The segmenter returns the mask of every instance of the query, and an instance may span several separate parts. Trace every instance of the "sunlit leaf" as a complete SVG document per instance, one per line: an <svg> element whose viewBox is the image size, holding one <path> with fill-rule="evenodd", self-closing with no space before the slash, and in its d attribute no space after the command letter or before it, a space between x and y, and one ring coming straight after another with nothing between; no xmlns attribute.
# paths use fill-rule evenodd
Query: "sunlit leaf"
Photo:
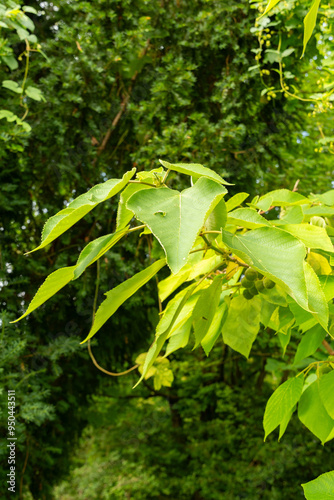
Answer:
<svg viewBox="0 0 334 500"><path fill-rule="evenodd" d="M107 298L102 303L99 307L96 313L93 324L89 333L85 340L82 343L93 337L95 334L103 325L117 310L120 306L140 288L148 282L166 263L165 259L160 259L147 268L133 276L105 294Z"/></svg>
<svg viewBox="0 0 334 500"><path fill-rule="evenodd" d="M334 471L330 471L321 475L317 478L309 482L301 485L304 490L304 494L307 500L334 500Z"/></svg>
<svg viewBox="0 0 334 500"><path fill-rule="evenodd" d="M166 254L168 264L173 273L177 274L187 262L188 255L205 220L221 199L226 192L226 188L206 177L201 177L196 184L192 187L180 192L166 188L152 188L134 194L127 202L127 208L133 211L137 219L141 221L147 225L163 247Z"/></svg>
<svg viewBox="0 0 334 500"><path fill-rule="evenodd" d="M43 228L41 244L28 254L44 247L66 231L95 207L100 203L115 195L124 188L135 172L135 168L131 171L126 173L122 179L111 179L90 189L87 193L83 194L74 200L64 209L59 212L48 220Z"/></svg>

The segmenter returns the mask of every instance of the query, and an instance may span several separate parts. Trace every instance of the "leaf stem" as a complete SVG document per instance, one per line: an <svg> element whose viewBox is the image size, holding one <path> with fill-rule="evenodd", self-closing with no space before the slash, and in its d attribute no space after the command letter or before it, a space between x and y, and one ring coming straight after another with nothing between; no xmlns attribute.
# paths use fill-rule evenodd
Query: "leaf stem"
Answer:
<svg viewBox="0 0 334 500"><path fill-rule="evenodd" d="M133 232L137 230L138 230L142 229L146 227L145 223L144 225L142 225L132 228L128 230L128 233Z"/></svg>
<svg viewBox="0 0 334 500"><path fill-rule="evenodd" d="M141 181L134 180L130 180L127 182L131 183L135 183L139 184L148 185L148 186L156 188L156 187L158 187L153 184Z"/></svg>
<svg viewBox="0 0 334 500"><path fill-rule="evenodd" d="M236 258L234 257L230 257L227 252L222 250L209 242L209 241L203 233L201 233L201 236L204 240L206 244L218 253L224 256L226 260L237 263L238 265L242 267L249 268L250 266L244 263L243 263Z"/></svg>

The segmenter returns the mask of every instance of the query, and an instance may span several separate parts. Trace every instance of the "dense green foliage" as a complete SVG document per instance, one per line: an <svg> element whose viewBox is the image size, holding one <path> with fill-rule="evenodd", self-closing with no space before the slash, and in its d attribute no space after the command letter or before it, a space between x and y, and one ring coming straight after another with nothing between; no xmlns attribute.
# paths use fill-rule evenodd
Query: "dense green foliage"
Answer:
<svg viewBox="0 0 334 500"><path fill-rule="evenodd" d="M2 335L1 362L4 388L16 388L18 405L18 482L24 492L30 489L34 498L50 498L52 486L69 470L68 458L87 420L87 398L105 386L106 380L91 363L85 349L78 344L89 330L93 308L96 274L94 266L86 270L80 282L76 281L55 300L36 312L23 324L9 325L18 315L19 307L25 308L44 279L54 269L75 264L73 258L82 248L82 243L113 231L116 223L116 204L112 202L97 208L77 225L75 232L65 234L37 257L24 257L23 253L37 246L43 222L67 201L107 178L120 177L134 165L140 170L156 164L157 156L173 161L194 161L203 163L236 184L230 191L245 190L254 195L274 187L292 188L297 178L301 178L300 190L304 193L329 190L332 170L330 159L331 141L327 115L319 104L306 105L281 93L276 61L269 49L277 47L282 34L282 52L292 46L296 50L284 59L285 71L304 97L330 86L331 57L324 60L324 52L330 42L331 24L317 32L324 45L310 41L307 58L299 59L302 49L299 23L307 11L297 5L287 28L285 13L276 13L273 24L265 28L272 30L259 68L256 60L257 40L263 38L257 26L252 33L255 13L246 2L183 2L104 1L78 2L29 3L39 14L25 13L35 24L35 34L44 54L31 52L26 87L40 88L47 101L28 100L29 112L24 121L33 129L24 133L18 126L13 137L13 123L1 120L0 170ZM129 300L99 335L98 345L93 344L94 353L102 366L118 371L131 365L136 355L146 349L156 324L157 304L155 282L149 282L144 290ZM101 291L106 291L143 269L148 262L145 240L150 241L148 234L137 244L135 235L128 235L120 251L109 250L102 262L99 283ZM1 27L1 33L19 65L0 64L0 80L23 81L27 54L25 42L14 31ZM1 107L22 117L19 94L6 89L1 94ZM323 467L299 478L299 484L330 468L325 456ZM3 473L7 473L6 450L2 447ZM201 448L210 447L210 440L202 439ZM266 462L272 451L263 447ZM308 457L307 445L298 455ZM322 74L318 85L321 63L327 68ZM277 94L262 93L266 86ZM259 421L257 435L262 433ZM118 332L110 336L110 328Z"/></svg>
<svg viewBox="0 0 334 500"><path fill-rule="evenodd" d="M302 498L300 483L310 480L325 471L333 469L333 447L331 443L323 447L310 438L309 432L293 419L280 443L272 435L264 444L261 423L266 400L270 395L274 363L279 363L280 350L274 339L267 336L257 339L251 361L247 362L221 343L213 349L208 360L199 351L187 352L186 357L176 356L172 363L176 375L172 390L166 398L142 387L139 394L128 389L136 379L135 375L126 379L117 390L112 384L104 385L103 392L94 395L89 410L89 425L74 458L70 480L56 488L56 498L66 500L90 498L94 499L160 499L175 498L180 499L237 500L245 498L267 500ZM260 356L269 350L276 359Z"/></svg>

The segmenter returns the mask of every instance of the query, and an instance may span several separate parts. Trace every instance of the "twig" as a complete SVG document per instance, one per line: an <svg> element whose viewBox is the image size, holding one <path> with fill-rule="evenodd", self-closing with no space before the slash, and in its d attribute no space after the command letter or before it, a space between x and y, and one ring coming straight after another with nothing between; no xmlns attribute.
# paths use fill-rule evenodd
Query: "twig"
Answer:
<svg viewBox="0 0 334 500"><path fill-rule="evenodd" d="M126 94L121 103L120 108L113 121L111 125L107 131L100 145L97 150L97 157L94 159L93 164L94 166L96 163L98 158L104 150L110 138L113 131L116 127L119 121L126 109L129 102L135 81L138 75L138 71L136 71L132 77L131 82ZM141 54L140 59L145 56L149 47L150 39L148 39L145 47Z"/></svg>
<svg viewBox="0 0 334 500"><path fill-rule="evenodd" d="M298 190L298 185L300 181L300 180L299 178L296 182L292 191L295 192Z"/></svg>
<svg viewBox="0 0 334 500"><path fill-rule="evenodd" d="M244 263L243 263L236 258L234 257L230 257L227 253L209 242L209 241L203 233L201 233L201 236L207 245L218 253L224 256L226 260L236 263L240 266L242 267L249 268L250 266Z"/></svg>
<svg viewBox="0 0 334 500"><path fill-rule="evenodd" d="M334 351L330 345L326 340L323 340L322 343L326 350L329 354L330 355L334 355Z"/></svg>

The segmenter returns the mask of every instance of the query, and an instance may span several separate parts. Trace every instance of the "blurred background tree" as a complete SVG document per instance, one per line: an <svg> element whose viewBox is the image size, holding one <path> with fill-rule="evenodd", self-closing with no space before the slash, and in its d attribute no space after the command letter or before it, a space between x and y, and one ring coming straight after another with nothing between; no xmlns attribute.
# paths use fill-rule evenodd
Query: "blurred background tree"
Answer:
<svg viewBox="0 0 334 500"><path fill-rule="evenodd" d="M234 183L229 193L244 190L254 195L279 187L292 188L299 177L302 194L331 188L333 133L329 115L333 56L329 52L332 39L332 9L322 8L321 21L303 59L301 26L306 7L289 0L286 7L254 23L265 3L175 0L117 0L30 2L25 14L33 24L25 27L29 35L19 32L17 26L1 26L0 39L7 52L1 54L0 81L14 80L23 89L21 93L2 86L0 107L24 119L25 126L0 118L0 157L1 343L1 371L4 403L7 389L17 389L18 493L19 498L164 498L207 499L214 498L291 499L302 492L298 485L333 467L330 461L331 443L323 450L307 435L292 430L279 446L272 440L263 445L261 420L267 396L285 375L264 357L245 362L221 344L207 361L202 353L174 354L176 380L172 388L156 393L149 385L130 391L135 375L121 382L97 371L81 342L90 327L96 283L96 267L88 268L83 277L19 325L8 325L26 306L47 274L59 267L70 264L86 242L115 229L116 203L110 200L108 213L100 207L35 258L22 255L37 245L44 221L77 195L107 178L118 177L134 165L140 170L157 165L157 159L202 163ZM92 345L97 361L108 370L120 371L131 366L137 354L145 350L159 315L155 282L126 303L121 312L104 327ZM107 252L101 268L97 297L141 269L155 254L146 235L139 246L129 236L120 250ZM267 339L261 349L268 349L269 360L282 356L276 341ZM7 24L16 3L7 1L2 12ZM7 472L6 447L0 448L4 478ZM76 468L67 482L53 489L72 469ZM39 89L40 94L27 95L27 87ZM34 35L30 47L28 51L26 37Z"/></svg>

